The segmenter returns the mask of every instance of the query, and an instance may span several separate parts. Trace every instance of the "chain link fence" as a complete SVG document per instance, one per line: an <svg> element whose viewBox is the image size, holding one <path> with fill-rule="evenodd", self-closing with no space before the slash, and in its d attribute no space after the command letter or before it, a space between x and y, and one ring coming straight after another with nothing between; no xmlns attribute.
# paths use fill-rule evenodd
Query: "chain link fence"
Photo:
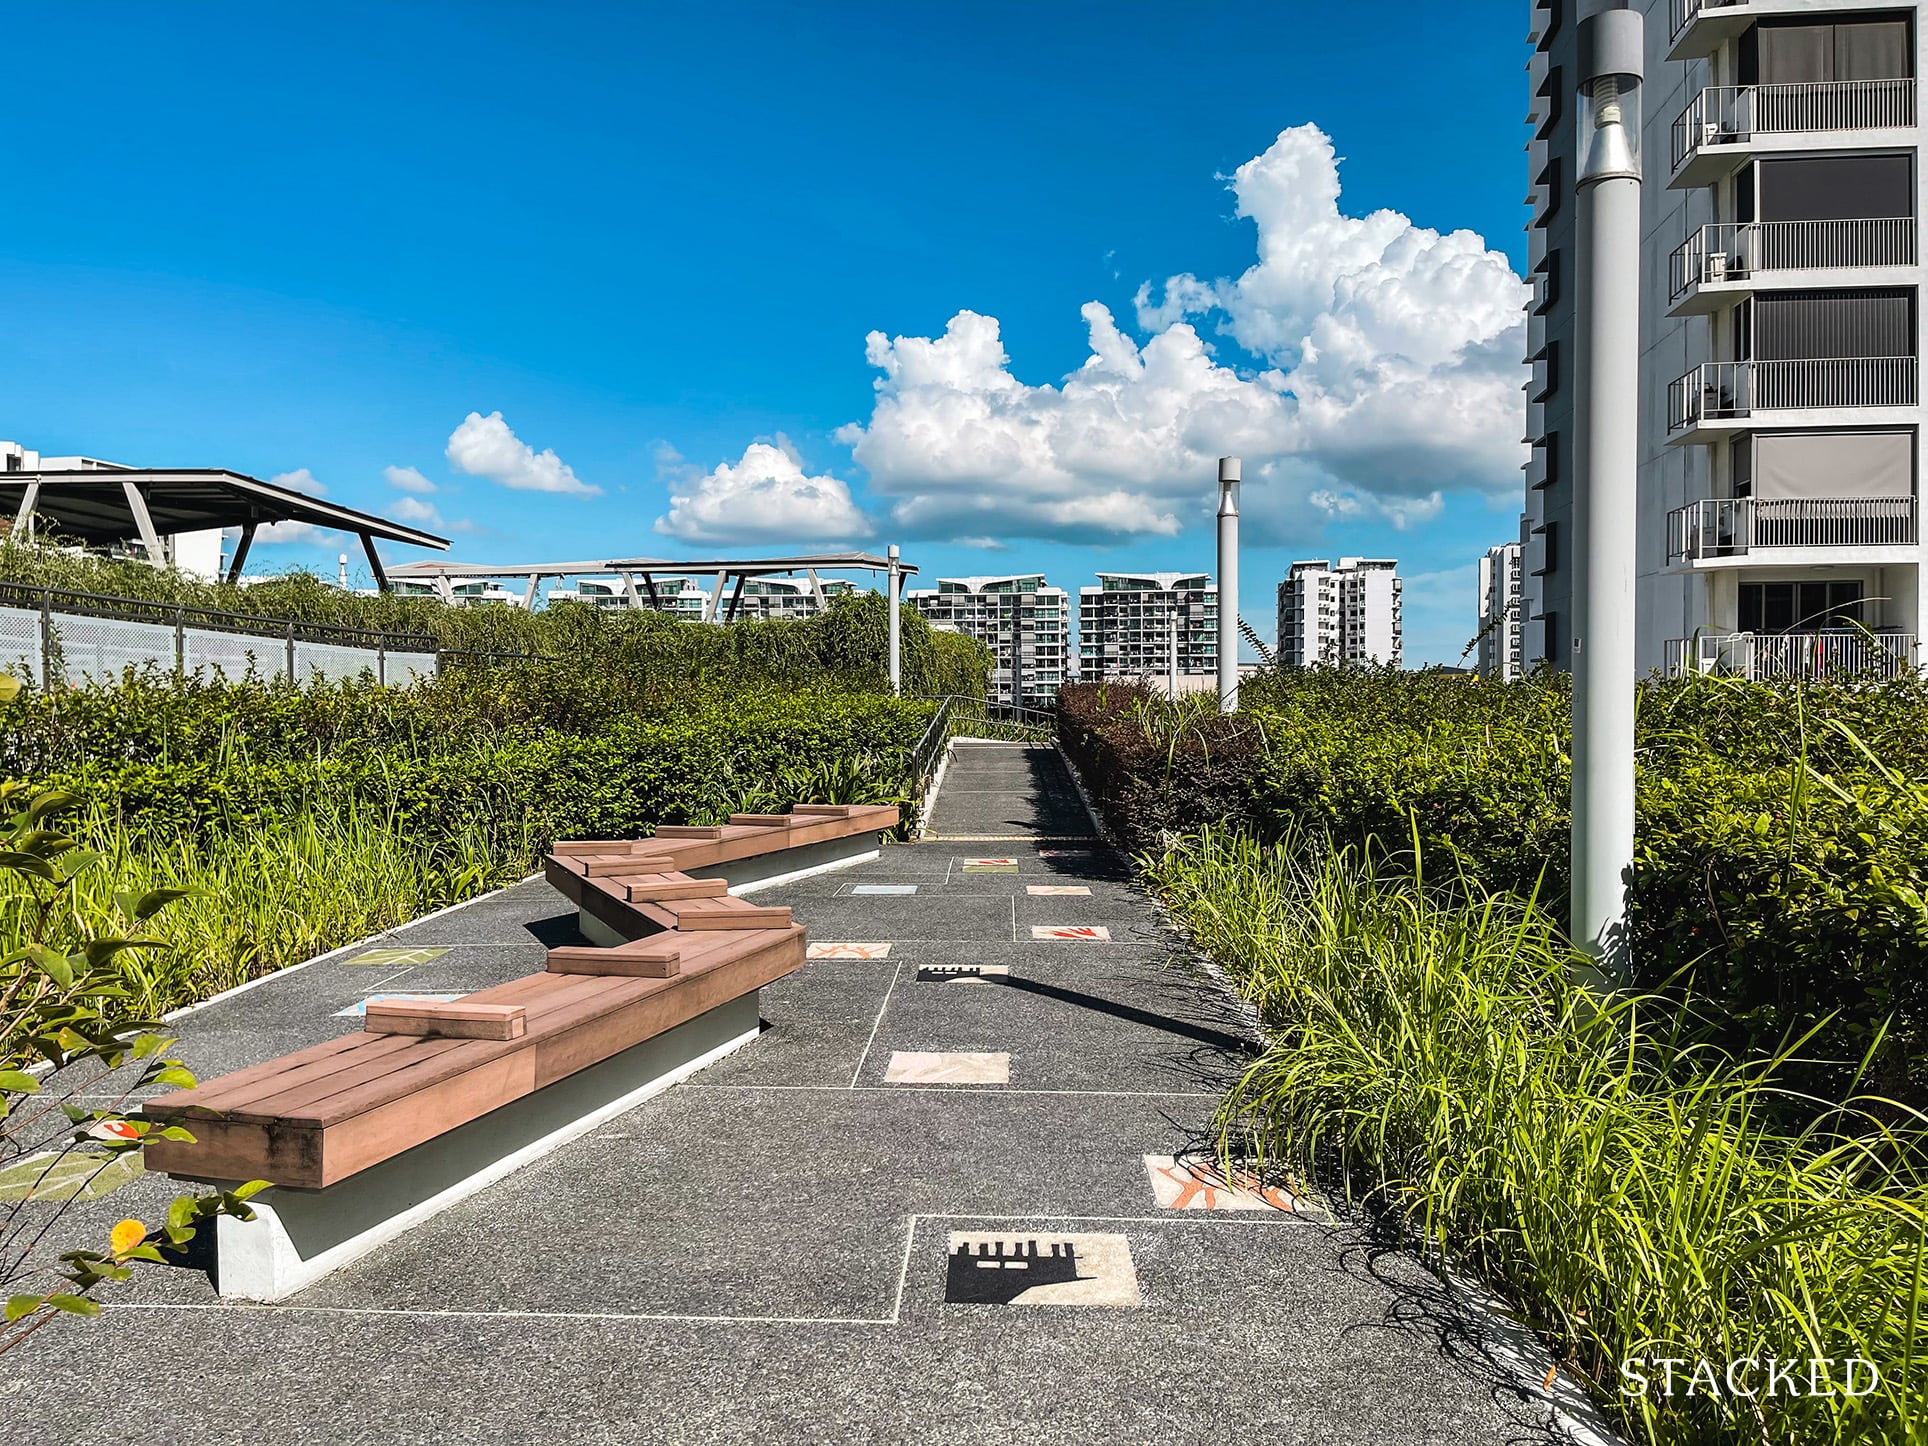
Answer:
<svg viewBox="0 0 1928 1446"><path fill-rule="evenodd" d="M187 677L214 671L232 681L288 679L305 685L317 677L331 681L368 676L384 684L402 686L438 674L442 661L434 637L288 621L80 592L0 583L0 667L40 681L74 685L111 682L128 668L154 667Z"/></svg>

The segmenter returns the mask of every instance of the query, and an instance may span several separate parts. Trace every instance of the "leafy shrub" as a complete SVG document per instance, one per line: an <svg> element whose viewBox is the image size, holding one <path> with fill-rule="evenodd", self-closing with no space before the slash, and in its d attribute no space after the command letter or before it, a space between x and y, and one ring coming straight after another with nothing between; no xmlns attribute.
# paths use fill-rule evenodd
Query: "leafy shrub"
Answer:
<svg viewBox="0 0 1928 1446"><path fill-rule="evenodd" d="M1270 845L1213 828L1150 862L1160 895L1266 1017L1274 1042L1227 1097L1218 1122L1229 1163L1272 1163L1348 1187L1356 1199L1385 1212L1438 1262L1485 1278L1554 1349L1558 1361L1647 1439L1656 1442L1918 1441L1928 1424L1927 1200L1917 1123L1899 1138L1874 1117L1844 1111L1804 1130L1783 1134L1768 1123L1778 1098L1770 1071L1726 1066L1679 1042L1672 1000L1581 991L1557 923L1531 902L1460 877L1429 885L1367 853ZM1837 1387L1849 1357L1874 1363L1880 1384L1868 1395L1632 1393L1620 1362L1794 1360L1828 1357Z"/></svg>
<svg viewBox="0 0 1928 1446"><path fill-rule="evenodd" d="M1814 1030L1792 1080L1835 1099L1854 1085L1870 1052L1875 1085L1900 1099L1928 1104L1928 689L1913 680L1874 685L1755 684L1699 677L1639 687L1638 848L1629 886L1637 987L1693 986L1717 1040L1735 1053L1768 1054ZM1243 690L1244 712L1223 718L1208 700L1169 703L1139 688L1075 685L1059 697L1060 734L1115 829L1138 849L1216 822L1244 828L1265 841L1295 835L1346 845L1413 838L1424 856L1460 867L1487 887L1540 897L1557 921L1566 910L1570 773L1567 681L1554 675L1508 684L1438 674L1319 669L1263 676Z"/></svg>

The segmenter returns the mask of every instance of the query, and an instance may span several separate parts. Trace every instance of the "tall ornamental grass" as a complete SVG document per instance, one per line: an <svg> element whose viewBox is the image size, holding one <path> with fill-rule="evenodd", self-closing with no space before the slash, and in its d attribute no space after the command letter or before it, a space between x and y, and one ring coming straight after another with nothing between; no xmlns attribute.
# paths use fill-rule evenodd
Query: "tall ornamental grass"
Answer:
<svg viewBox="0 0 1928 1446"><path fill-rule="evenodd" d="M1223 1148L1329 1181L1408 1231L1433 1257L1492 1285L1635 1435L1656 1443L1918 1442L1928 1437L1928 1295L1923 1286L1928 1203L1916 1116L1904 1134L1857 1107L1826 1112L1800 1133L1779 1129L1774 1063L1744 1067L1702 1050L1685 1037L1678 1001L1587 993L1570 981L1574 957L1552 919L1533 901L1456 878L1444 885L1378 867L1373 848L1312 849L1208 829L1149 864L1152 880L1183 923L1264 1013L1275 1041L1224 1100L1219 1120ZM1695 1362L1799 1360L1802 1387L1815 1357L1832 1359L1833 1394L1762 1393L1768 1367L1737 1377L1755 1395L1660 1393L1661 1358ZM1840 1393L1850 1357L1874 1362L1880 1385L1859 1398ZM1651 1382L1644 1396L1620 1367L1629 1359Z"/></svg>

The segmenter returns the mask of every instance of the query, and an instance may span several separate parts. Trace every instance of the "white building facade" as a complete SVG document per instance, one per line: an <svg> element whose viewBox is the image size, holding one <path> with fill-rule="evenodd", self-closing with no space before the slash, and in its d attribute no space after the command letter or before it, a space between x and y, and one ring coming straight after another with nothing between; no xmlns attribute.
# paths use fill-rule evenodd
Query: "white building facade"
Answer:
<svg viewBox="0 0 1928 1446"><path fill-rule="evenodd" d="M1176 692L1216 690L1219 589L1208 573L1098 573L1098 586L1081 587L1079 599L1079 677L1086 682L1106 678L1132 678L1174 687Z"/></svg>
<svg viewBox="0 0 1928 1446"><path fill-rule="evenodd" d="M1515 541L1490 548L1479 561L1475 666L1481 677L1506 681L1517 681L1524 673L1522 616L1523 546Z"/></svg>
<svg viewBox="0 0 1928 1446"><path fill-rule="evenodd" d="M994 656L989 692L993 701L1050 708L1060 687L1075 676L1070 649L1070 597L1063 588L1049 585L1043 576L1034 574L997 577L939 578L934 588L908 590L905 599L935 627L965 633L986 644Z"/></svg>
<svg viewBox="0 0 1928 1446"><path fill-rule="evenodd" d="M1349 557L1334 564L1324 560L1294 562L1277 590L1278 662L1286 667L1391 665L1403 665L1403 583L1397 574L1397 560Z"/></svg>
<svg viewBox="0 0 1928 1446"><path fill-rule="evenodd" d="M1924 604L1919 507L1919 217L1922 42L1917 5L1809 0L1635 0L1646 16L1647 73L1642 102L1643 272L1636 660L1641 671L1715 670L1756 677L1866 674L1917 664ZM1573 378L1572 51L1579 14L1615 5L1544 0L1534 6L1532 283L1525 545L1525 657L1567 666L1571 625L1571 398Z"/></svg>

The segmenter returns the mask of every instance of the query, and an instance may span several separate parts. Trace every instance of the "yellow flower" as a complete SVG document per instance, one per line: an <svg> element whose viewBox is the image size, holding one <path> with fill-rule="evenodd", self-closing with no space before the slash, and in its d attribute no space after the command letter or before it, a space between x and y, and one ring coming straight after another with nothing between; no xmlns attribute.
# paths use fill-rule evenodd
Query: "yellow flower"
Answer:
<svg viewBox="0 0 1928 1446"><path fill-rule="evenodd" d="M146 1238L147 1232L143 1223L135 1219L126 1219L115 1225L110 1233L110 1248L115 1255L123 1255L139 1246Z"/></svg>

